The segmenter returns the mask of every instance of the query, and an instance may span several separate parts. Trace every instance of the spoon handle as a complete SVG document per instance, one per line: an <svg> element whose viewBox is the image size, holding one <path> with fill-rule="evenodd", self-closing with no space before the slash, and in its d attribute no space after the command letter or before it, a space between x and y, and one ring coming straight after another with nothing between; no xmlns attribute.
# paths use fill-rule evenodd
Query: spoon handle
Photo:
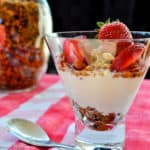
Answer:
<svg viewBox="0 0 150 150"><path fill-rule="evenodd" d="M63 144L54 143L50 143L48 144L47 145L47 146L52 147L57 147L66 149L70 150L74 150L74 146Z"/></svg>

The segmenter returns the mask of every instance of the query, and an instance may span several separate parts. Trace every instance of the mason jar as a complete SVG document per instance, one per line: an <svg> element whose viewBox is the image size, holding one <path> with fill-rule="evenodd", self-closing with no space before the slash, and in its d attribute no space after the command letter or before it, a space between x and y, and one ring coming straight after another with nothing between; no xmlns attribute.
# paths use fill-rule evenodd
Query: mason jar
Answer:
<svg viewBox="0 0 150 150"><path fill-rule="evenodd" d="M48 3L46 0L0 0L0 90L10 90L14 91L31 89L36 86L39 82L42 76L45 72L47 68L47 64L48 56L47 47L43 38L46 33L52 33L52 20L50 11Z"/></svg>

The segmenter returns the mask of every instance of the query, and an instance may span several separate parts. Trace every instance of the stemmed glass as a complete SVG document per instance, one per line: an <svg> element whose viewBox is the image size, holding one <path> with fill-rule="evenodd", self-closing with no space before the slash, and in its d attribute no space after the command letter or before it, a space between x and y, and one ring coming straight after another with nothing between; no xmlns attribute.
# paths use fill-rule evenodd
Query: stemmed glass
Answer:
<svg viewBox="0 0 150 150"><path fill-rule="evenodd" d="M63 32L53 33L45 37L50 51L52 55L58 72L64 84L64 86L69 97L75 113L75 133L76 149L87 150L94 150L103 148L108 149L123 149L125 136L125 117L144 78L149 66L150 49L149 48L150 32L132 32L133 39L109 39L101 40L97 38L97 31L71 31L69 32ZM129 53L124 55L120 58L116 48L122 44Z"/></svg>

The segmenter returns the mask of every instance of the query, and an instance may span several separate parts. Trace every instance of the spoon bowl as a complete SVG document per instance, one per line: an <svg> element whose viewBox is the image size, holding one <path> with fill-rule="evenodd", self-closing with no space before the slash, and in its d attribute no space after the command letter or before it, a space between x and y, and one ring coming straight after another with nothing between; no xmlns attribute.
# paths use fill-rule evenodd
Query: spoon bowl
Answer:
<svg viewBox="0 0 150 150"><path fill-rule="evenodd" d="M51 141L47 134L46 133L41 127L34 123L28 120L23 119L19 118L14 118L16 119L12 119L7 122L7 126L10 133L22 141L29 144L37 146L46 147L58 147L70 150L72 150L75 148L72 146L63 144L59 144Z"/></svg>

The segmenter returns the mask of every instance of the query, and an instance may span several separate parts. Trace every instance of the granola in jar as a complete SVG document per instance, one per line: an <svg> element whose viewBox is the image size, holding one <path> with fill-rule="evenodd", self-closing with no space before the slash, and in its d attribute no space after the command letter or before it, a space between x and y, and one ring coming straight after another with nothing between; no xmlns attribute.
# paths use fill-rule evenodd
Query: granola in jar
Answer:
<svg viewBox="0 0 150 150"><path fill-rule="evenodd" d="M43 74L46 70L46 63L45 44L43 38L46 32L51 32L51 25L50 14L48 6L45 1L27 0L1 0L0 3L0 79L1 77L0 84L0 90L18 90L27 89L35 86L38 82Z"/></svg>

